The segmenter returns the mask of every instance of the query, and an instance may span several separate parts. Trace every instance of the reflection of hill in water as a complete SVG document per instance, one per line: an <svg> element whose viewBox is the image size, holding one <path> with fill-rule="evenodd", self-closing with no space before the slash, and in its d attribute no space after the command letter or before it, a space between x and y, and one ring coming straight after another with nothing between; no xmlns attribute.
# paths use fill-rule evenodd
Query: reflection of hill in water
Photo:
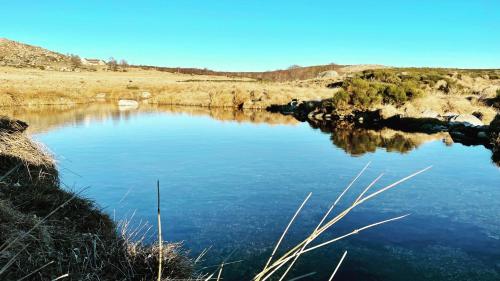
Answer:
<svg viewBox="0 0 500 281"><path fill-rule="evenodd" d="M326 123L324 124L318 123L310 125L314 128L319 129L323 132L331 135L330 138L334 145L342 149L347 153L353 156L359 156L369 152L374 152L379 148L383 148L389 152L393 152L406 153L414 149L427 142L440 140L450 145L452 141L448 133L427 134L423 133L408 133L385 128L380 130L376 130L361 128L356 128L352 126L336 126L332 123Z"/></svg>
<svg viewBox="0 0 500 281"><path fill-rule="evenodd" d="M100 104L89 104L73 106L51 106L29 107L20 107L4 108L0 109L0 115L5 115L25 121L30 125L28 131L31 133L38 133L47 131L51 129L66 125L87 123L92 121L117 120L127 119L135 115L143 113L155 113L186 114L194 116L209 116L217 120L226 121L274 124L278 125L283 124L298 124L299 122L292 117L263 111L249 110L237 110L220 108L167 106L161 106L142 104L137 109L121 110L117 105L104 103Z"/></svg>

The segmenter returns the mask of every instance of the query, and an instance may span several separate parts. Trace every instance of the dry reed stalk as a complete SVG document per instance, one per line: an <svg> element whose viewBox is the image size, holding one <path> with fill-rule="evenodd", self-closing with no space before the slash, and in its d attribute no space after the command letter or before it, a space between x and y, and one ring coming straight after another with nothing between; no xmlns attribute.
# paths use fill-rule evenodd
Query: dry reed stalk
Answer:
<svg viewBox="0 0 500 281"><path fill-rule="evenodd" d="M336 273L340 267L347 254L347 251L345 251L337 265L335 269L330 277L328 281L332 281Z"/></svg>
<svg viewBox="0 0 500 281"><path fill-rule="evenodd" d="M364 172L369 166L372 162L368 162L352 181L349 184L337 198L325 214L322 219L314 230L307 242L303 245L298 254L285 271L279 280L280 281L282 281L286 275L293 266L310 242L312 242L314 238L312 234L316 233L321 226L327 218L333 209L352 186L357 180Z"/></svg>
<svg viewBox="0 0 500 281"><path fill-rule="evenodd" d="M158 276L157 281L161 281L162 271L162 240L161 225L161 221L160 202L160 192L159 179L157 182L157 206L158 226L158 231L159 255L158 264L159 262L158 269Z"/></svg>
<svg viewBox="0 0 500 281"><path fill-rule="evenodd" d="M310 197L311 197L312 193L309 193L308 195L299 207L290 221L284 231L277 243L271 255L264 268L264 270L267 269L268 266L275 254L278 248L287 232L290 227L297 216L300 212L303 207Z"/></svg>
<svg viewBox="0 0 500 281"><path fill-rule="evenodd" d="M379 225L401 219L409 215L400 216L384 220L356 229L351 232L312 247L306 247L314 240L353 210L356 207L382 193L417 175L426 171L431 168L431 166L414 173L395 182L367 196L363 196L383 175L379 176L368 185L350 206L323 225L323 223L331 212L333 208L352 185L355 180L361 176L368 166L367 164L363 169L339 196L332 205L316 228L307 238L287 252L273 263L268 263L262 271L255 276L253 280L258 281L265 281L291 260L293 260L279 280L282 280L301 254L314 250L352 235L357 234L362 231Z"/></svg>
<svg viewBox="0 0 500 281"><path fill-rule="evenodd" d="M311 272L297 277L295 277L287 281L295 281L303 279L311 276L316 274L316 272Z"/></svg>
<svg viewBox="0 0 500 281"><path fill-rule="evenodd" d="M24 280L29 277L38 272L49 265L55 262L53 261L51 261L47 263L38 268L27 275L17 280L17 281L21 281Z"/></svg>
<svg viewBox="0 0 500 281"><path fill-rule="evenodd" d="M65 274L64 274L52 280L53 281L55 281L60 280L64 278L69 277L69 274L67 273Z"/></svg>
<svg viewBox="0 0 500 281"><path fill-rule="evenodd" d="M222 263L219 270L217 278L217 281L221 281L220 280L222 273L224 265L224 263Z"/></svg>

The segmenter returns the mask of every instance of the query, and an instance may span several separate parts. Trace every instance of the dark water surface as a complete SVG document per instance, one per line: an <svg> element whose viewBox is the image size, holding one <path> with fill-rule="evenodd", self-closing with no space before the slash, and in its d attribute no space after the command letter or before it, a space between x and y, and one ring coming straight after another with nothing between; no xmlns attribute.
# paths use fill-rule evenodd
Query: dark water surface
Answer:
<svg viewBox="0 0 500 281"><path fill-rule="evenodd" d="M63 182L71 189L79 190L88 186L84 194L95 201L118 220L132 217L133 226L148 221L155 227L156 204L155 181L160 179L162 196L161 202L164 240L182 242L195 258L204 248L211 247L200 267L218 264L228 256L228 261L244 260L225 267L224 280L246 280L262 266L292 215L310 191L312 196L285 239L282 251L300 241L313 229L331 203L355 175L371 160L371 165L334 212L346 207L380 173L386 173L374 189L378 189L429 165L434 165L431 170L357 208L330 231L324 234L324 241L371 223L407 213L412 214L407 218L371 229L301 257L289 278L312 272L317 272L303 280L327 280L344 250L349 252L335 280L500 280L500 169L490 161L491 152L482 146L470 147L452 143L446 135L403 134L388 130L381 131L345 130L328 133L287 117L261 112L239 112L191 108L142 108L138 110L122 111L115 107L94 105L81 108L58 108L10 112L14 116L32 123L32 133L57 156ZM149 237L156 235L153 227Z"/></svg>

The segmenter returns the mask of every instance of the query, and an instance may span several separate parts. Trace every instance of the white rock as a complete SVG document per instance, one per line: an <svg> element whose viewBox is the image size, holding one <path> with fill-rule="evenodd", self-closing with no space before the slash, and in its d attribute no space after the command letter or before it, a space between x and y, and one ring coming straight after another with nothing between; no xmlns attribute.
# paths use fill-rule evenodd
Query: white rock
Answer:
<svg viewBox="0 0 500 281"><path fill-rule="evenodd" d="M469 114L461 114L450 118L450 123L461 123L465 125L472 126L483 126L483 125L482 121L473 115Z"/></svg>
<svg viewBox="0 0 500 281"><path fill-rule="evenodd" d="M436 118L440 115L438 113L432 110L428 109L424 110L421 114L421 117L424 118Z"/></svg>
<svg viewBox="0 0 500 281"><path fill-rule="evenodd" d="M119 100L118 105L120 108L124 108L128 109L137 108L139 105L137 101L133 100Z"/></svg>

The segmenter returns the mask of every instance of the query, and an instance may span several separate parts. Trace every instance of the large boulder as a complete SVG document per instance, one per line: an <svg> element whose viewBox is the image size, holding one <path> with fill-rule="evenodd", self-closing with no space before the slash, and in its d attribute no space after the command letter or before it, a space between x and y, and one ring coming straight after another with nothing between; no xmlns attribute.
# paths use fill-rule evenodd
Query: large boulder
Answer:
<svg viewBox="0 0 500 281"><path fill-rule="evenodd" d="M454 125L458 124L462 124L466 126L482 126L484 125L480 119L475 116L471 114L461 114L454 116L449 119L450 124L454 124Z"/></svg>

